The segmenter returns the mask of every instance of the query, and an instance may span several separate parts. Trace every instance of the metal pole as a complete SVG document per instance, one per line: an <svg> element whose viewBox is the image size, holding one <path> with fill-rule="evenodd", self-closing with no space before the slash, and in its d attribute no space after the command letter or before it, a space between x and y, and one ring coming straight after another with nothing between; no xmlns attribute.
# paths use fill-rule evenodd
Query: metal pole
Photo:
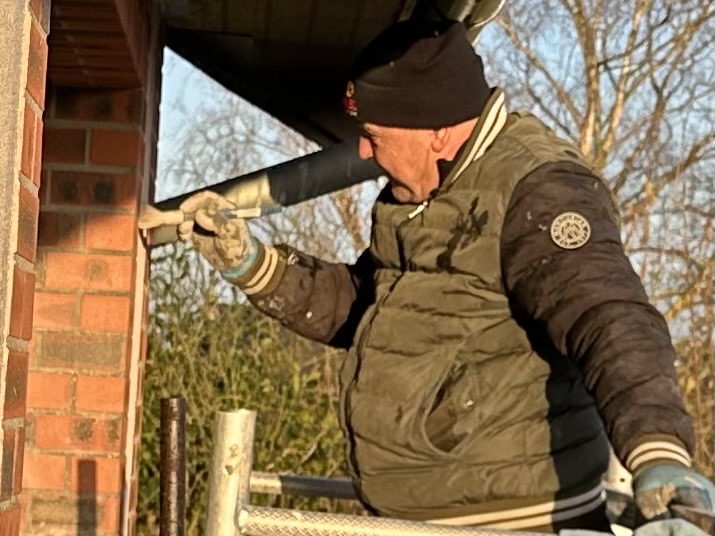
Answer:
<svg viewBox="0 0 715 536"><path fill-rule="evenodd" d="M275 206L289 206L349 187L366 180L375 179L384 174L384 170L372 159L365 160L359 157L358 138L353 138L317 152L252 173L233 178L156 203L156 208L164 211L177 209L184 200L201 191L208 190L217 193L236 205L236 209L251 208L267 208ZM164 224L149 231L150 241L153 246L176 241L178 237L175 225Z"/></svg>
<svg viewBox="0 0 715 536"><path fill-rule="evenodd" d="M212 458L209 479L209 498L205 530L205 536L236 536L236 514L248 501L250 490L250 481L256 412L242 409L231 412L216 412L214 421Z"/></svg>
<svg viewBox="0 0 715 536"><path fill-rule="evenodd" d="M323 513L248 506L244 506L239 512L237 518L237 527L241 535L250 536L401 536L409 535L442 536L539 536L534 533L475 527L465 527L441 525L431 523L384 518Z"/></svg>
<svg viewBox="0 0 715 536"><path fill-rule="evenodd" d="M160 453L161 462L160 475L160 536L184 536L185 530L185 496L186 492L185 429L186 403L180 396L161 400L161 430Z"/></svg>
<svg viewBox="0 0 715 536"><path fill-rule="evenodd" d="M252 472L250 480L250 491L256 493L281 495L285 494L314 497L323 497L343 499L356 499L356 493L351 478L332 478L305 476L300 475L257 472Z"/></svg>

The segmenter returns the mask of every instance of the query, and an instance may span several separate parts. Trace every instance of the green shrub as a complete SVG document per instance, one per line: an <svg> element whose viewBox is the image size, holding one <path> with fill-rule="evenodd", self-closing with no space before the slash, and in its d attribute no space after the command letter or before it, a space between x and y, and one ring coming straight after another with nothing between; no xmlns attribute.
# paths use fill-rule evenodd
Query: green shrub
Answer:
<svg viewBox="0 0 715 536"><path fill-rule="evenodd" d="M149 357L145 373L138 523L138 534L158 534L159 498L159 447L160 401L162 397L183 396L187 402L187 534L201 534L203 529L212 441L211 435L214 411L243 408L258 412L254 460L256 470L332 476L344 473L344 442L337 423L335 407L337 394L334 370L337 353L301 340L245 303L235 291L224 286L190 252L171 248L166 256L154 259ZM327 510L354 508L330 500L263 496L251 498L254 504Z"/></svg>

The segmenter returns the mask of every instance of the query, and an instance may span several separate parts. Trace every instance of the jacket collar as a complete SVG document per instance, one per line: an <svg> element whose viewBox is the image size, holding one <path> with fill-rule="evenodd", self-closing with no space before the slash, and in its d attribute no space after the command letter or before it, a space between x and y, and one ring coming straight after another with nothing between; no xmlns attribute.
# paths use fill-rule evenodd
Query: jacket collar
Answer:
<svg viewBox="0 0 715 536"><path fill-rule="evenodd" d="M441 169L445 171L451 167L442 184L449 184L455 181L469 165L479 159L493 143L506 124L508 112L505 103L505 95L501 89L495 88L476 124L472 133L460 150L457 157L450 164L442 164Z"/></svg>

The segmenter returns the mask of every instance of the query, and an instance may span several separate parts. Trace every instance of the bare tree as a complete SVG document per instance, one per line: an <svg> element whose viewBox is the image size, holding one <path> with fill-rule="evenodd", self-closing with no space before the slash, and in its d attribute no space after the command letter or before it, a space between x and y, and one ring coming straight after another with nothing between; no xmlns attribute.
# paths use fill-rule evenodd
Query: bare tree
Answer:
<svg viewBox="0 0 715 536"><path fill-rule="evenodd" d="M713 474L713 394L714 266L713 219L715 211L715 79L715 3L705 0L554 0L511 0L497 25L483 34L480 49L491 69L490 76L510 94L515 105L532 110L559 133L579 146L597 172L603 175L619 199L624 230L624 242L654 302L667 317L676 339L680 358L678 368L689 409L695 418L698 435L696 463L701 471Z"/></svg>

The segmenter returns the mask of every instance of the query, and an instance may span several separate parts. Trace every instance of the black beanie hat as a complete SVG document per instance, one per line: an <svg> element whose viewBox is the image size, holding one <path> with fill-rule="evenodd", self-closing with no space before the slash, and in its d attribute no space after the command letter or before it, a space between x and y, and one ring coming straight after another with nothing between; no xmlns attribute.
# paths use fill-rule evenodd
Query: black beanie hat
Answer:
<svg viewBox="0 0 715 536"><path fill-rule="evenodd" d="M368 122L386 126L409 128L440 128L457 124L478 116L482 111L491 93L484 76L483 63L467 39L465 26L461 23L449 21L437 22L415 21L410 20L393 25L375 38L360 54L355 61L344 99L346 112L361 122Z"/></svg>

